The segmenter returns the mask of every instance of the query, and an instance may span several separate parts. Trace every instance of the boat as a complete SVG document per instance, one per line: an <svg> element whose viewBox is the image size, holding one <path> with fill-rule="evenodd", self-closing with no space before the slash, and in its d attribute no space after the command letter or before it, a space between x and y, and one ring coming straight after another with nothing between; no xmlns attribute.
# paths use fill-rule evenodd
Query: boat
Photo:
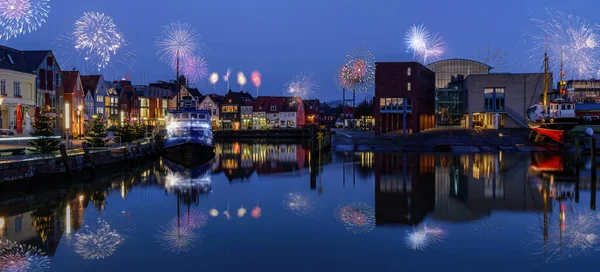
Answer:
<svg viewBox="0 0 600 272"><path fill-rule="evenodd" d="M210 193L212 190L211 173L212 165L211 160L200 165L189 167L183 166L165 158L162 161L167 170L167 174L165 180L165 187L169 193L174 193L195 192L199 194L206 193Z"/></svg>
<svg viewBox="0 0 600 272"><path fill-rule="evenodd" d="M196 109L197 100L190 96L183 96L179 104L179 109L167 112L166 121L166 137L164 143L165 156L175 162L185 166L197 165L214 157L215 153L214 148L210 111Z"/></svg>
<svg viewBox="0 0 600 272"><path fill-rule="evenodd" d="M575 113L575 103L564 98L558 98L548 104L548 56L546 52L544 54L544 92L542 101L531 106L527 111L528 125L536 139L540 139L536 136L541 136L542 139L549 139L559 144L564 144L566 133L575 127L579 123L579 119ZM561 64L559 86L559 90L561 94L565 93L565 84L562 79L563 74L562 67L562 57Z"/></svg>

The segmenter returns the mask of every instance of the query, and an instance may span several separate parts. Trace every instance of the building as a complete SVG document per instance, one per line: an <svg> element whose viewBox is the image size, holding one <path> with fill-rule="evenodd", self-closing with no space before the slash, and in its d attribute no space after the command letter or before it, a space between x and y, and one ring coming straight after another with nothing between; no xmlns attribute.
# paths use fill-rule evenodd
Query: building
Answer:
<svg viewBox="0 0 600 272"><path fill-rule="evenodd" d="M267 112L269 108L269 104L272 97L266 96L258 96L253 103L253 129L267 129L268 125L267 116Z"/></svg>
<svg viewBox="0 0 600 272"><path fill-rule="evenodd" d="M35 109L36 103L35 99L36 91L36 74L33 73L28 64L27 59L24 53L7 47L0 46L0 125L3 130L9 130L13 133L20 134L26 133L32 131L32 118L35 113Z"/></svg>
<svg viewBox="0 0 600 272"><path fill-rule="evenodd" d="M137 123L141 119L140 110L140 101L135 91L133 86L125 86L122 91L119 99L120 109L120 120L121 126L124 122L128 122Z"/></svg>
<svg viewBox="0 0 600 272"><path fill-rule="evenodd" d="M241 120L241 129L245 130L248 129L252 129L253 127L253 106L252 102L250 102L243 105L242 104L240 108Z"/></svg>
<svg viewBox="0 0 600 272"><path fill-rule="evenodd" d="M62 72L64 81L64 86L63 99L65 113L64 120L70 124L70 132L74 137L78 137L79 135L84 134L83 117L83 112L78 111L80 106L84 112L85 111L84 96L84 92L79 72L77 71L65 71L67 72Z"/></svg>
<svg viewBox="0 0 600 272"><path fill-rule="evenodd" d="M299 97L284 97L284 102L281 109L279 113L279 119L280 123L279 126L283 128L291 128L302 127L305 123L305 114L303 100Z"/></svg>
<svg viewBox="0 0 600 272"><path fill-rule="evenodd" d="M170 91L167 89L145 85L133 85L133 91L139 101L139 106L140 114L139 119L143 124L152 125L164 125L165 121L165 115L168 108L168 98Z"/></svg>
<svg viewBox="0 0 600 272"><path fill-rule="evenodd" d="M41 107L45 107L51 116L57 116L60 118L56 118L55 129L61 131L64 124L64 122L61 117L62 112L57 105L62 105L58 99L63 92L62 85L62 71L56 60L52 51L50 50L35 50L33 51L23 51L27 60L30 71L35 71L37 76L36 89L36 96L35 100L37 105Z"/></svg>
<svg viewBox="0 0 600 272"><path fill-rule="evenodd" d="M570 80L566 82L567 93L560 95L565 95L572 100L578 103L600 103L600 80L593 79L591 80Z"/></svg>
<svg viewBox="0 0 600 272"><path fill-rule="evenodd" d="M435 73L435 126L440 127L465 127L468 125L467 116L467 95L465 81L468 76L474 74L488 74L492 67L486 64L472 60L462 59L450 59L436 62L428 65L427 68Z"/></svg>
<svg viewBox="0 0 600 272"><path fill-rule="evenodd" d="M316 125L321 125L322 112L319 99L311 99L309 100L303 100L304 107L305 113L305 121L307 125L315 124Z"/></svg>
<svg viewBox="0 0 600 272"><path fill-rule="evenodd" d="M106 86L107 90L106 95L104 98L104 111L108 126L115 126L119 125L120 121L120 107L119 98L121 95L122 91L125 86L129 86L132 84L127 81L116 82L116 81L111 82L105 81Z"/></svg>
<svg viewBox="0 0 600 272"><path fill-rule="evenodd" d="M192 88L188 88L182 85L178 93L178 95L170 96L168 107L168 110L174 110L178 109L178 105L180 100L184 97L188 96L193 98L193 100L197 101L201 101L203 98L202 94L196 89ZM196 103L196 104L197 109L201 109L199 103ZM150 84L151 88L154 85Z"/></svg>
<svg viewBox="0 0 600 272"><path fill-rule="evenodd" d="M107 95L107 88L106 83L102 75L82 75L81 78L83 87L87 96L87 92L90 91L93 97L94 101L93 105L87 109L89 116L98 115L105 115L105 98Z"/></svg>
<svg viewBox="0 0 600 272"><path fill-rule="evenodd" d="M230 89L229 92L225 95L225 99L221 105L221 115L222 129L228 130L229 129L237 130L240 129L241 123L241 106L246 105L255 99L247 92L242 91L238 92L232 92Z"/></svg>
<svg viewBox="0 0 600 272"><path fill-rule="evenodd" d="M201 110L206 110L210 111L211 115L212 128L215 129L219 129L220 127L220 104L224 101L224 97L219 95L213 94L209 94L204 97L199 105Z"/></svg>
<svg viewBox="0 0 600 272"><path fill-rule="evenodd" d="M409 133L415 133L434 127L434 92L435 74L426 67L417 62L376 62L375 89L375 95L373 103L376 134L398 131Z"/></svg>
<svg viewBox="0 0 600 272"><path fill-rule="evenodd" d="M469 75L466 79L467 98L468 124L468 128L486 128L490 129L507 128L520 128L527 127L527 121L526 114L527 110L530 106L539 102L544 90L544 73L521 73L517 74L503 73L491 74L475 74ZM552 73L548 78L548 86L552 85Z"/></svg>

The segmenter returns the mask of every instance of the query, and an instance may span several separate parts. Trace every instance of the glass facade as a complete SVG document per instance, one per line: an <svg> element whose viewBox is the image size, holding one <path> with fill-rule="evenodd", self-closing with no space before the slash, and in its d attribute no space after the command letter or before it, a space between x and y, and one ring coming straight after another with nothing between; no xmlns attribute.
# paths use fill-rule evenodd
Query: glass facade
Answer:
<svg viewBox="0 0 600 272"><path fill-rule="evenodd" d="M467 75L475 74L488 74L491 67L483 63L475 61L463 59L452 59L436 62L428 65L427 68L435 72L436 82L435 81L436 89L435 118L436 126L466 126L467 103L466 82Z"/></svg>

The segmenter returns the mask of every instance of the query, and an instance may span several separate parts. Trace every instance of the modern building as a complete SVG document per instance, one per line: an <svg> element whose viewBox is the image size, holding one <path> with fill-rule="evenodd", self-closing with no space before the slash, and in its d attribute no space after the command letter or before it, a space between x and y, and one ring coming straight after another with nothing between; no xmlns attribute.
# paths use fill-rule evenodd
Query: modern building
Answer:
<svg viewBox="0 0 600 272"><path fill-rule="evenodd" d="M426 67L435 73L435 126L440 127L465 127L468 125L467 116L467 95L465 83L466 78L470 75L477 74L488 74L492 67L486 64L472 60L462 59L447 59L430 64Z"/></svg>
<svg viewBox="0 0 600 272"><path fill-rule="evenodd" d="M578 103L600 103L600 80L594 79L590 80L570 80L566 82L566 93L562 93L559 95L565 96Z"/></svg>
<svg viewBox="0 0 600 272"><path fill-rule="evenodd" d="M527 126L526 112L530 106L539 102L544 90L544 73L521 73L517 74L503 73L494 73L490 74L471 74L466 78L467 102L468 128L485 128L489 129L508 128L522 128ZM552 85L552 73L548 78L548 86Z"/></svg>
<svg viewBox="0 0 600 272"><path fill-rule="evenodd" d="M26 133L32 130L32 118L35 113L36 74L30 69L25 55L23 52L6 47L0 46L0 123L3 134L20 134Z"/></svg>
<svg viewBox="0 0 600 272"><path fill-rule="evenodd" d="M398 131L409 133L415 133L434 127L434 94L435 74L426 67L417 62L376 62L375 89L375 95L373 105L374 109L375 129L376 134Z"/></svg>

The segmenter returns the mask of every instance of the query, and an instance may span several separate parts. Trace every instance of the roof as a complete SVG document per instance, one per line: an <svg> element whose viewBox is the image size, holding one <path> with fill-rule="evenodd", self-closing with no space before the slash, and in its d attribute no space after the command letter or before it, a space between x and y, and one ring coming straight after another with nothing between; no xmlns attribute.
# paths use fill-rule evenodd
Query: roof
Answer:
<svg viewBox="0 0 600 272"><path fill-rule="evenodd" d="M191 96L201 98L199 97L203 97L202 95L197 88L189 88L187 89Z"/></svg>
<svg viewBox="0 0 600 272"><path fill-rule="evenodd" d="M463 59L456 58L454 59L448 59L442 60L428 64L426 67L431 70L431 66L447 62L464 61L465 61L481 65L486 66L487 66L488 70L494 69L491 66L482 62L476 61L475 60Z"/></svg>
<svg viewBox="0 0 600 272"><path fill-rule="evenodd" d="M97 86L101 76L99 75L82 75L80 76L83 88L86 92L92 90L96 91L95 90Z"/></svg>
<svg viewBox="0 0 600 272"><path fill-rule="evenodd" d="M18 50L3 46L0 46L0 69L4 69L26 73L30 74L34 74L37 69L37 65L32 69L29 65L25 55L22 51L18 51Z"/></svg>
<svg viewBox="0 0 600 272"><path fill-rule="evenodd" d="M303 102L305 109L316 110L318 106L320 109L320 103L319 99L310 99L308 100L303 100Z"/></svg>
<svg viewBox="0 0 600 272"><path fill-rule="evenodd" d="M225 96L225 103L237 104L239 105L244 104L244 101L254 101L255 99L247 92L242 91L238 92L232 92L230 89L229 91ZM228 101L231 100L231 102Z"/></svg>
<svg viewBox="0 0 600 272"><path fill-rule="evenodd" d="M64 71L62 72L63 76L63 79L64 93L69 94L69 93L73 94L76 87L77 79L79 76L79 72L77 71Z"/></svg>
<svg viewBox="0 0 600 272"><path fill-rule="evenodd" d="M30 67L31 71L36 71L41 64L45 62L46 58L52 51L50 50L33 50L31 51L23 51L29 67Z"/></svg>
<svg viewBox="0 0 600 272"><path fill-rule="evenodd" d="M285 101L283 105L283 107L281 111L288 112L296 112L302 102L302 99L299 97L285 97Z"/></svg>
<svg viewBox="0 0 600 272"><path fill-rule="evenodd" d="M219 104L223 103L224 100L225 102L225 97L220 95L215 94L213 93L214 94L209 94L205 95L203 99L207 97L207 96L211 98L211 100L217 104Z"/></svg>

